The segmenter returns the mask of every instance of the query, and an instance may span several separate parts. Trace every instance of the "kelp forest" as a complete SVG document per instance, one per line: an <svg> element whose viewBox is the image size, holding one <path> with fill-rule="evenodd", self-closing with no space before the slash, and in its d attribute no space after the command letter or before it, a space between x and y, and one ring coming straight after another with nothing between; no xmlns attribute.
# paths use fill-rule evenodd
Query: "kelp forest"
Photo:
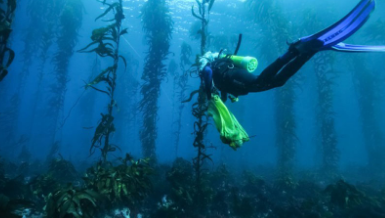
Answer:
<svg viewBox="0 0 385 218"><path fill-rule="evenodd" d="M385 2L370 0L338 1L270 0L0 0L0 218L341 218L385 218L385 81L385 69L381 63L385 57L385 15ZM327 47L325 43L353 27L344 27L325 41L322 47L315 43L302 44L305 36L313 36L343 18L355 15L360 17L351 19L349 25L362 21L343 42ZM282 65L272 78L288 72L291 78L274 85L263 76L290 55L296 56ZM357 51L356 45L373 45L375 49ZM349 13L354 7L357 11L361 6L366 8L358 13ZM335 28L344 24L336 23Z"/></svg>

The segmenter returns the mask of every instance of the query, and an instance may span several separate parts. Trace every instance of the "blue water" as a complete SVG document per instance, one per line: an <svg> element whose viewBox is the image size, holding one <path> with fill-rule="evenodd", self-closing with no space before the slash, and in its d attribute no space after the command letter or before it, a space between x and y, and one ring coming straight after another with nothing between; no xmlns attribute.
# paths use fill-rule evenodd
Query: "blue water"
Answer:
<svg viewBox="0 0 385 218"><path fill-rule="evenodd" d="M82 0L84 7L81 24L77 32L76 45L71 53L68 65L64 104L59 113L57 125L51 125L49 100L52 96L51 90L55 83L56 66L53 58L58 51L57 34L64 30L54 27L53 42L42 59L39 47L31 51L31 62L26 64L24 52L27 44L41 45L42 34L47 27L48 21L34 23L28 11L28 1L18 1L9 44L16 56L5 79L0 82L0 143L0 156L16 164L25 161L19 154L24 147L32 154L28 161L45 160L54 142L59 142L60 146L55 155L59 155L81 168L84 163L91 164L100 159L100 149L90 156L91 140L102 113L107 111L108 98L103 94L91 89L84 89L85 81L90 81L95 55L75 52L90 43L91 30L106 25L100 20L95 22L95 18L106 8L98 1ZM331 118L334 122L338 153L337 172L347 175L353 170L368 166L371 158L367 147L376 146L385 159L384 145L385 123L384 109L385 69L383 65L385 54L350 54L324 51L333 58L333 63L324 63L331 68ZM269 35L267 28L277 25L283 26L288 36L287 41L292 41L314 31L305 29L305 11L311 11L319 25L318 30L325 28L342 17L352 9L358 1L336 1L274 0L283 24L264 24L254 18L258 11L251 11L245 0L216 0L209 17L208 31L211 36L223 36L231 53L239 33L243 33L243 40L238 55L255 57L260 61L256 75L283 53L287 47L286 41L276 41L282 37ZM236 151L221 142L219 135L211 118L204 139L208 152L214 160L205 166L210 170L225 162L231 170L267 168L273 169L277 167L279 151L276 141L280 126L276 119L280 109L277 105L276 94L280 88L241 97L238 103L226 102L227 106L252 138ZM129 153L138 158L142 158L142 145L138 134L142 128L142 112L138 109L140 101L143 97L140 93L144 63L149 48L146 42L141 20L142 8L147 1L125 0L123 4L125 18L121 26L128 29L128 33L121 39L120 53L128 59L128 68L124 68L123 62L119 62L116 97L117 105L114 109L116 132L111 135L112 143L118 145L121 150L107 154L110 161ZM318 115L320 108L315 63L312 58L289 82L295 82L294 91L293 119L295 123L294 134L295 153L292 160L294 171L313 170L322 168L322 138L319 126L322 119ZM168 72L161 84L156 127L156 154L159 164L169 164L179 156L191 161L196 155L196 150L193 146L195 118L191 114L192 104L196 102L196 97L184 106L181 118L180 140L176 154L175 136L178 106L182 103L177 98L178 88L173 85L173 76ZM191 28L196 21L191 15L191 7L196 2L192 0L167 1L173 25L170 53L163 62L167 67L172 59L178 64L177 74L182 73L179 67L180 48L184 41L192 47L191 61L195 62L195 55L200 53L200 41L190 36ZM375 10L366 24L346 42L348 43L380 45L385 43L382 26L385 18L385 2L377 1ZM189 77L186 95L199 88L199 78ZM113 63L107 58L99 58L98 72ZM218 51L213 42L208 44L207 51ZM369 145L367 139L379 136L375 145ZM359 71L354 62L359 66L364 66L365 72ZM19 99L18 104L11 103L14 96ZM39 84L39 72L45 77ZM38 33L31 38L31 33L33 29ZM40 70L42 61L45 61L44 70ZM364 119L374 119L366 123ZM139 85L133 89L135 83Z"/></svg>

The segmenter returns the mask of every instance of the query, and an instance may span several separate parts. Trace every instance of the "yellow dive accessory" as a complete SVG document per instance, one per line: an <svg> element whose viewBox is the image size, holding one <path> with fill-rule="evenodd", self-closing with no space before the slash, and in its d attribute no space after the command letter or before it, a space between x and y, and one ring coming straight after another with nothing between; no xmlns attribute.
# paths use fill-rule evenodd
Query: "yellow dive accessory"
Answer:
<svg viewBox="0 0 385 218"><path fill-rule="evenodd" d="M257 69L258 65L258 61L256 58L248 56L244 57L240 56L234 56L234 55L229 58L234 62L234 64L235 66L240 67L245 69L250 73L252 73Z"/></svg>
<svg viewBox="0 0 385 218"><path fill-rule="evenodd" d="M219 96L213 93L211 100L209 104L208 111L209 115L212 116L216 127L220 134L220 137L223 143L228 144L235 150L241 147L244 142L249 141L249 136L243 128L239 123L235 117L228 109Z"/></svg>

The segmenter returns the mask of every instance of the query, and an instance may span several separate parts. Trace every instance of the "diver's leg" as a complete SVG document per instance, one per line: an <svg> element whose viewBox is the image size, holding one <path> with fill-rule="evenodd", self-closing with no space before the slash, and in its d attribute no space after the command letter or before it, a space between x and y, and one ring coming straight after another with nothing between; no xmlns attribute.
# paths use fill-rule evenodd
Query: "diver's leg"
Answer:
<svg viewBox="0 0 385 218"><path fill-rule="evenodd" d="M268 82L273 79L280 70L288 63L292 60L298 55L299 55L298 51L292 49L288 49L290 50L284 54L277 59L262 71L260 75L259 74L258 79L261 83L265 83Z"/></svg>
<svg viewBox="0 0 385 218"><path fill-rule="evenodd" d="M267 86L274 81L274 79L278 72L288 63L299 55L298 51L294 49L290 48L289 51L284 54L271 64L258 76L254 74L250 73L246 70L230 70L224 78L225 80L226 91L236 96L245 95L250 92L256 92L268 90Z"/></svg>
<svg viewBox="0 0 385 218"><path fill-rule="evenodd" d="M253 82L249 84L247 88L248 92L260 92L269 90L274 88L283 86L313 55L317 52L312 53L306 53L300 54L296 56L287 63L282 65L280 58L274 62L267 68L263 71L264 73L257 77ZM279 70L277 66L280 66Z"/></svg>
<svg viewBox="0 0 385 218"><path fill-rule="evenodd" d="M274 82L277 75L281 70L283 68L300 54L294 49L290 48L288 52L281 56L272 63L261 72L261 74L252 81L251 81L247 84L247 88L248 92L259 92L268 90L274 88L272 85Z"/></svg>
<svg viewBox="0 0 385 218"><path fill-rule="evenodd" d="M271 87L274 88L283 86L304 64L312 57L314 56L316 52L313 53L301 54L292 61L285 66L275 77L271 82Z"/></svg>

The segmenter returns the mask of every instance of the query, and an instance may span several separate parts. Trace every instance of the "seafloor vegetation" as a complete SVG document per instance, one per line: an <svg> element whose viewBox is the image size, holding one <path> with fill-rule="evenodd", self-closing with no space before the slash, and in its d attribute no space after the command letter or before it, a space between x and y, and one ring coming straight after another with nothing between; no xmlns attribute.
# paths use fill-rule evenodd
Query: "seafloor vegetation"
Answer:
<svg viewBox="0 0 385 218"><path fill-rule="evenodd" d="M127 154L124 158L120 158L112 162L99 162L84 171L75 168L73 164L59 156L50 160L48 165L42 162L25 162L18 164L2 159L0 175L0 211L1 217L120 217L182 218L211 217L217 218L274 217L310 218L347 217L357 218L362 217L385 217L385 209L384 185L374 180L360 183L356 185L346 182L346 179L354 180L355 176L363 174L357 170L356 174L349 173L347 179L337 174L331 179L325 180L323 176L310 171L306 172L297 172L291 177L281 177L272 169L262 167L256 171L249 171L231 170L224 165L211 170L206 170L201 175L201 182L197 184L193 163L181 158L176 159L171 166L167 165L150 166L148 159L135 159ZM198 203L198 199L203 202Z"/></svg>
<svg viewBox="0 0 385 218"><path fill-rule="evenodd" d="M30 1L27 7L31 22L45 27L41 32L31 26L25 30L25 44L22 56L22 71L17 91L6 111L0 114L2 143L11 147L22 147L20 153L11 158L0 153L0 218L29 217L68 218L125 218L314 218L385 218L385 175L383 171L385 155L381 133L373 105L376 99L375 78L364 76L367 67L355 58L350 59L355 75L361 83L357 84L360 100L364 137L369 158L368 165L343 170L338 167L339 156L337 131L334 120L333 102L334 56L326 54L315 56L313 65L317 80L316 95L320 106L317 111L319 164L317 169L305 171L295 168L294 160L297 150L297 122L295 109L297 77L276 93L274 101L277 157L277 166L261 166L251 169L228 164L224 161L215 164L209 149L214 147L206 139L209 122L207 97L202 83L188 95L188 80L197 74L198 58L193 62L193 48L185 42L180 47L179 67L173 59L167 67L165 62L169 56L174 25L166 0L148 0L143 4L141 16L145 43L149 46L146 53L141 85L134 78L129 84L137 88L127 89L118 86L119 79L128 80L119 68L132 69L135 63L132 57L126 57L120 47L123 37L130 33L124 22L126 18L122 0L112 1L100 0L104 10L95 20L104 23L90 33L92 39L77 52L95 55L91 72L83 87L96 93L84 103L88 110L100 110L101 116L96 126L87 129L95 129L90 143L82 146L89 147L90 155L100 155L100 160L93 163L66 159L59 153L62 146L63 111L69 76L69 62L75 52L84 11L84 1L78 0L59 1L49 0L44 1ZM38 104L42 99L44 77L53 76L49 90L48 117L45 121L40 120L44 131L49 135L50 149L44 160L35 159L27 145L30 139L25 135L17 136L19 109L27 75L34 56L38 56L41 60L38 64L38 88L32 110L34 114L39 111ZM252 13L251 20L264 28L258 47L265 51L265 58L273 59L287 48L281 43L290 36L282 10L275 0L249 0L245 3ZM172 163L166 164L157 161L158 107L162 81L166 78L168 72L172 74L174 97L173 111L176 115L171 121L177 127L168 145L173 147L176 158ZM132 134L123 134L117 119L119 107L118 96L123 89L130 98L140 89L143 98L131 107L130 114L142 113L143 120L139 135L143 157L136 157L122 151L122 146L112 139L114 134L133 138ZM190 31L190 37L199 41L199 57L210 49L231 48L222 36L211 34L209 30L210 16L216 0L197 0L191 10L191 15L196 21ZM17 54L9 48L9 38L17 2L13 0L0 1L0 62L0 82L8 75L8 70ZM193 139L192 146L196 152L190 160L179 157L182 134L182 114L186 102L191 102ZM300 34L308 34L322 28L312 11L306 11L303 25L309 31ZM97 109L93 107L97 95L106 97L107 106ZM48 57L54 43L56 49L52 57L53 73L49 76L46 69L49 64ZM381 34L371 34L372 38L385 41ZM34 118L28 128L32 136L34 123ZM101 62L108 63L106 69L101 69ZM234 53L238 51L242 36ZM38 38L29 42L29 37Z"/></svg>

